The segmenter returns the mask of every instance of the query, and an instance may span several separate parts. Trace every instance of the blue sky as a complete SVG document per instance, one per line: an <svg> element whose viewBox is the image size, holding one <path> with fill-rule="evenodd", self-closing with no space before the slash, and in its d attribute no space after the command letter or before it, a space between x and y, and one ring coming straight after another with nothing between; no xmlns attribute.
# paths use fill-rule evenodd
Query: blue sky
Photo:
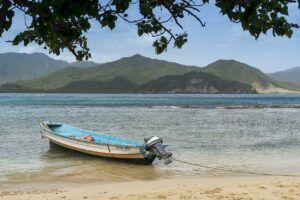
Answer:
<svg viewBox="0 0 300 200"><path fill-rule="evenodd" d="M202 67L218 59L234 59L258 68L265 72L272 72L300 66L299 52L300 46L300 30L296 30L292 39L284 37L273 37L271 33L267 35L263 35L256 41L248 32L244 32L239 24L236 24L229 21L226 16L222 16L212 2L211 4L201 7L200 17L206 22L206 26L202 27L196 21L191 18L184 19L183 24L185 29L188 33L188 43L180 50L170 47L167 52L160 55L156 55L152 46L153 38L149 36L138 37L135 26L121 21L116 28L112 31L106 28L102 29L99 24L95 23L87 34L89 47L90 47L93 61L101 63L118 59L122 57L130 56L138 53L148 57L167 60L189 65L193 65ZM26 47L22 46L13 46L5 41L13 38L15 34L23 30L24 26L24 16L18 12L14 20L14 24L11 30L5 34L0 40L0 53L9 52L23 52L28 53L39 52L43 52L49 55L43 48L33 44ZM291 7L290 18L299 24L300 11L296 5ZM60 56L50 55L52 58L71 61L75 60L72 54L66 50Z"/></svg>

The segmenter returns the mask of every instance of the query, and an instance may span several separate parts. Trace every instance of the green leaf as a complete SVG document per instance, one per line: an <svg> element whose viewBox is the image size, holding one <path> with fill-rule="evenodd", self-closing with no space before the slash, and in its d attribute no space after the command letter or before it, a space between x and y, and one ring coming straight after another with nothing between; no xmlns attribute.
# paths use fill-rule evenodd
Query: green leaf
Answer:
<svg viewBox="0 0 300 200"><path fill-rule="evenodd" d="M12 19L14 15L14 11L12 10L8 10L7 13L7 17L10 19Z"/></svg>

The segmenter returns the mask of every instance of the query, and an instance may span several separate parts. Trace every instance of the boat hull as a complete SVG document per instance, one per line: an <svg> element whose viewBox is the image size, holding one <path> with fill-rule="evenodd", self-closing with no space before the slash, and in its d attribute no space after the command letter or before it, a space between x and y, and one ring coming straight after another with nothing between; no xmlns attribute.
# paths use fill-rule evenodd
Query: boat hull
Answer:
<svg viewBox="0 0 300 200"><path fill-rule="evenodd" d="M46 124L41 124L42 132L43 137L48 138L50 142L62 147L83 153L95 156L109 158L114 158L120 160L126 160L131 161L136 163L147 164L151 164L155 158L155 157L147 155L147 153L142 150L140 146L124 146L120 145L100 144L92 142L70 138L58 135L54 133L48 128Z"/></svg>

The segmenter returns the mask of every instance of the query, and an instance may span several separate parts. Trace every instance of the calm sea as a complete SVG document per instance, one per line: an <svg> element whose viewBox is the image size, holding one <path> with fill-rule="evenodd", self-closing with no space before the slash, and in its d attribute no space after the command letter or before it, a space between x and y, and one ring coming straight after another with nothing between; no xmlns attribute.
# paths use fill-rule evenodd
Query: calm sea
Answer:
<svg viewBox="0 0 300 200"><path fill-rule="evenodd" d="M46 139L41 139L39 123L48 120L71 124L86 129L131 138L142 141L144 137L155 135L162 137L175 158L195 163L203 164L214 167L223 167L231 169L278 173L300 173L300 95L164 95L106 94L0 94L0 187L13 187L17 185L50 184L102 181L145 179L153 179L161 177L202 175L200 176L221 175L229 175L224 172L213 171L175 162L167 166L157 161L149 166L136 165L88 156L50 145Z"/></svg>

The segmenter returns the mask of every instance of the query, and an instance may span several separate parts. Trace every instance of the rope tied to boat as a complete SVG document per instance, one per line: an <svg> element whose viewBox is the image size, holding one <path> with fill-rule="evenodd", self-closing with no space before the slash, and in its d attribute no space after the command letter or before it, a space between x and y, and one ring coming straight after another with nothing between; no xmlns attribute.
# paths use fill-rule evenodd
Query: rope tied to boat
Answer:
<svg viewBox="0 0 300 200"><path fill-rule="evenodd" d="M196 163L192 163L187 161L180 160L173 157L172 161L173 160L182 163L203 168L209 169L217 171L223 171L242 174L254 175L271 176L291 177L300 177L300 175L287 174L283 174L267 173L262 173L250 171L236 170L226 168L218 167L214 167L201 164Z"/></svg>

